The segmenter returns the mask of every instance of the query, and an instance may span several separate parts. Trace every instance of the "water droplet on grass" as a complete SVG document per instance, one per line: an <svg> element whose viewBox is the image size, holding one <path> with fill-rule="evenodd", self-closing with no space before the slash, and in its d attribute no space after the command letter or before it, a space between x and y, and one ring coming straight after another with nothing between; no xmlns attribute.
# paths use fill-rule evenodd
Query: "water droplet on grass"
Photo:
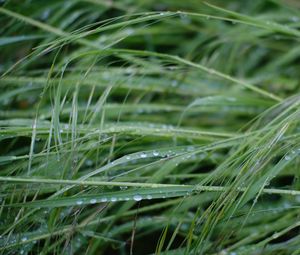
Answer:
<svg viewBox="0 0 300 255"><path fill-rule="evenodd" d="M82 205L83 203L83 201L81 200L79 200L77 201L76 202L77 205Z"/></svg>
<svg viewBox="0 0 300 255"><path fill-rule="evenodd" d="M157 157L158 155L159 157L159 152L155 151L153 151L153 156Z"/></svg>
<svg viewBox="0 0 300 255"><path fill-rule="evenodd" d="M188 146L187 151L191 152L195 150L196 149L192 146Z"/></svg>
<svg viewBox="0 0 300 255"><path fill-rule="evenodd" d="M20 240L23 242L27 241L27 237L24 237Z"/></svg>
<svg viewBox="0 0 300 255"><path fill-rule="evenodd" d="M92 204L94 204L98 201L95 199L91 199L90 202Z"/></svg>
<svg viewBox="0 0 300 255"><path fill-rule="evenodd" d="M89 159L88 158L85 162L85 165L88 166L92 166L93 165L93 161Z"/></svg>
<svg viewBox="0 0 300 255"><path fill-rule="evenodd" d="M291 160L291 156L287 155L285 155L284 159L287 160Z"/></svg>
<svg viewBox="0 0 300 255"><path fill-rule="evenodd" d="M111 202L116 202L117 200L117 198L116 197L112 197L111 200Z"/></svg>
<svg viewBox="0 0 300 255"><path fill-rule="evenodd" d="M50 15L51 11L50 9L47 9L43 11L41 15L41 18L44 22L44 20L48 19L49 15Z"/></svg>
<svg viewBox="0 0 300 255"><path fill-rule="evenodd" d="M173 80L171 85L173 86L171 87L176 87L178 84L177 80Z"/></svg>
<svg viewBox="0 0 300 255"><path fill-rule="evenodd" d="M133 199L136 201L141 201L142 200L142 196L138 194L137 194L133 196Z"/></svg>
<svg viewBox="0 0 300 255"><path fill-rule="evenodd" d="M134 33L134 29L130 28L128 28L125 30L125 34L128 35L132 35Z"/></svg>
<svg viewBox="0 0 300 255"><path fill-rule="evenodd" d="M101 202L107 202L107 198L103 197L105 198L101 198Z"/></svg>
<svg viewBox="0 0 300 255"><path fill-rule="evenodd" d="M146 158L147 156L147 154L145 153L141 153L140 157L142 158Z"/></svg>
<svg viewBox="0 0 300 255"><path fill-rule="evenodd" d="M145 197L149 200L153 199L152 198L152 195L148 195Z"/></svg>

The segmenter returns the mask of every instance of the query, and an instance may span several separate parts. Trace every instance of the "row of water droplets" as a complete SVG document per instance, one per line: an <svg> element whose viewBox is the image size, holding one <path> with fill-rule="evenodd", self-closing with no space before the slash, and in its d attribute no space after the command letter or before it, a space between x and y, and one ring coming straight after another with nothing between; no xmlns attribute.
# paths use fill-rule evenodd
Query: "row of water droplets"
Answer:
<svg viewBox="0 0 300 255"><path fill-rule="evenodd" d="M171 150L159 150L147 151L129 154L122 157L114 160L109 163L109 164L105 166L106 171L107 170L111 168L116 167L121 165L125 165L129 164L129 162L134 164L137 163L137 160L142 159L142 160L154 158L160 158L160 160L170 159L174 160L174 162L176 166L180 163L187 160L195 160L199 159L202 160L207 156L207 152L201 152L197 151L197 147L192 146L188 146L185 148L183 148Z"/></svg>
<svg viewBox="0 0 300 255"><path fill-rule="evenodd" d="M88 204L92 204L108 202L125 201L133 200L136 201L140 201L144 199L148 199L149 200L153 198L150 194L143 196L139 194L136 194L131 197L111 197L109 198L103 197L99 199L93 198L88 201L84 200L77 200L76 203L78 205ZM129 161L139 159L145 159L149 157L168 157L173 155L177 155L177 152L171 151L172 150L160 152L156 150L154 150L150 152L142 152L125 156L126 161ZM121 158L115 160L110 163L111 166L120 164L125 161ZM185 149L184 149L179 153L193 152L195 148L192 146L190 146ZM120 189L122 190L128 188L122 186ZM167 196L163 196L164 199ZM89 164L90 166L90 161Z"/></svg>
<svg viewBox="0 0 300 255"><path fill-rule="evenodd" d="M76 201L77 206L78 205L89 204L103 203L107 202L128 201L133 200L137 202L141 201L142 200L150 200L154 198L162 198L178 196L184 196L184 197L192 195L193 191L191 190L184 190L178 191L180 190L174 191L167 191L159 190L159 195L154 197L150 194L141 194L137 193L132 196L132 195L125 196L123 195L120 197L115 196L96 198L92 198L88 200L84 199L80 199ZM123 187L120 189L125 189L128 187Z"/></svg>
<svg viewBox="0 0 300 255"><path fill-rule="evenodd" d="M288 161L294 158L297 153L298 153L299 156L300 154L300 148L299 148L295 150L291 150L290 153L289 153L285 155L284 154L284 159Z"/></svg>
<svg viewBox="0 0 300 255"><path fill-rule="evenodd" d="M150 194L143 196L139 194L136 194L131 197L121 197L119 198L115 197L111 197L109 198L103 197L99 199L93 198L89 200L89 204L94 204L102 202L102 203L109 202L126 201L132 200L137 201L137 202L142 200L145 199L151 200L153 198ZM81 205L85 203L85 200L77 200L76 203L77 205Z"/></svg>
<svg viewBox="0 0 300 255"><path fill-rule="evenodd" d="M181 155L188 152L193 152L196 148L192 146L189 146L185 149L183 149L179 151L174 151L170 150L164 151L160 151L154 150L150 152L141 152L137 154L128 155L125 157L127 161L128 160L136 159L140 158L143 159L150 157L150 158L155 157L163 157L163 158L172 156L176 156Z"/></svg>

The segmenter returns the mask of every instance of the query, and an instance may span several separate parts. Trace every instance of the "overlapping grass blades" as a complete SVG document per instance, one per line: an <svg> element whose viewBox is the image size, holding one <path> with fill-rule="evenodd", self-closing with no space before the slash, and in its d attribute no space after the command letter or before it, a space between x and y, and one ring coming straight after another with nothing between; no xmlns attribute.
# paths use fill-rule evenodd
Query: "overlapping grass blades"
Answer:
<svg viewBox="0 0 300 255"><path fill-rule="evenodd" d="M210 1L206 3L199 1L123 1L86 1L25 1L16 5L13 0L4 2L0 8L1 35L0 40L0 144L0 253L5 254L278 254L300 254L299 219L300 184L299 180L300 150L299 42L300 12L296 2L264 1Z"/></svg>

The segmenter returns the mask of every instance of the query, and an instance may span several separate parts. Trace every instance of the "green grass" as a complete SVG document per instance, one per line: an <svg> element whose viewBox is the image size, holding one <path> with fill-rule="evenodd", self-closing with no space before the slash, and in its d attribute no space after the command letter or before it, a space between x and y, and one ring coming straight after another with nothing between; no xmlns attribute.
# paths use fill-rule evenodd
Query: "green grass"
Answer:
<svg viewBox="0 0 300 255"><path fill-rule="evenodd" d="M108 1L104 0L26 1L7 0L1 2L0 13L0 249L0 254L167 254L256 255L295 255L300 254L300 48L300 4L292 0L237 1L149 0Z"/></svg>

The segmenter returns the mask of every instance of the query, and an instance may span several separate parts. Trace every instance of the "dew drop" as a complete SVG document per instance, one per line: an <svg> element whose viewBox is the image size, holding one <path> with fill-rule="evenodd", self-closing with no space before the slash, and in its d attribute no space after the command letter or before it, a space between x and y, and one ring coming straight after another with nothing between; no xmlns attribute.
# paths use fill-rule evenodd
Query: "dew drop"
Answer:
<svg viewBox="0 0 300 255"><path fill-rule="evenodd" d="M140 157L142 158L146 158L147 156L147 154L145 153L141 153Z"/></svg>
<svg viewBox="0 0 300 255"><path fill-rule="evenodd" d="M173 80L171 85L172 87L176 87L178 84L177 80Z"/></svg>
<svg viewBox="0 0 300 255"><path fill-rule="evenodd" d="M94 204L98 201L95 199L91 199L90 202L92 204Z"/></svg>
<svg viewBox="0 0 300 255"><path fill-rule="evenodd" d="M81 200L79 200L77 201L76 202L77 205L82 205L83 203L83 201Z"/></svg>
<svg viewBox="0 0 300 255"><path fill-rule="evenodd" d="M117 200L117 198L116 197L112 197L111 200L111 202L116 202Z"/></svg>
<svg viewBox="0 0 300 255"><path fill-rule="evenodd" d="M291 157L288 155L287 155L283 158L286 160L291 160Z"/></svg>
<svg viewBox="0 0 300 255"><path fill-rule="evenodd" d="M157 157L158 155L159 157L159 152L155 151L153 151L153 156Z"/></svg>
<svg viewBox="0 0 300 255"><path fill-rule="evenodd" d="M107 198L103 197L105 198L101 198L101 202L107 202Z"/></svg>
<svg viewBox="0 0 300 255"><path fill-rule="evenodd" d="M128 74L132 74L134 71L134 69L130 67L129 67L125 69L125 73ZM129 34L128 33L128 35L129 35Z"/></svg>
<svg viewBox="0 0 300 255"><path fill-rule="evenodd" d="M153 199L152 198L152 195L148 195L145 197L149 200Z"/></svg>
<svg viewBox="0 0 300 255"><path fill-rule="evenodd" d="M134 33L134 29L130 28L129 28L125 30L125 34L128 35L132 35Z"/></svg>
<svg viewBox="0 0 300 255"><path fill-rule="evenodd" d="M49 16L51 12L51 10L50 9L46 9L46 10L42 12L41 17L42 20L46 20Z"/></svg>
<svg viewBox="0 0 300 255"><path fill-rule="evenodd" d="M27 241L27 237L24 237L20 240L23 242Z"/></svg>
<svg viewBox="0 0 300 255"><path fill-rule="evenodd" d="M187 151L191 152L195 150L196 149L192 146L188 146Z"/></svg>
<svg viewBox="0 0 300 255"><path fill-rule="evenodd" d="M142 196L138 194L137 194L133 196L133 199L136 201L141 201L142 200Z"/></svg>
<svg viewBox="0 0 300 255"><path fill-rule="evenodd" d="M89 159L87 161L86 159L85 165L88 166L92 166L93 165L93 161Z"/></svg>

